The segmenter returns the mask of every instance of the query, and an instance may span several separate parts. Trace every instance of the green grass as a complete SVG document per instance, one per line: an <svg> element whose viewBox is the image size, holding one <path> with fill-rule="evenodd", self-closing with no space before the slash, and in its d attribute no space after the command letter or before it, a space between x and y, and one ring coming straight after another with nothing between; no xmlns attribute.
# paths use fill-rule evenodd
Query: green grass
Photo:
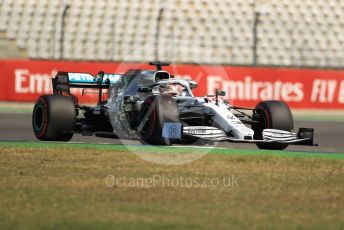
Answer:
<svg viewBox="0 0 344 230"><path fill-rule="evenodd" d="M117 145L109 145L0 142L0 229L35 229L40 228L73 229L77 228L92 229L162 229L299 229L343 229L344 225L343 193L344 189L344 163L342 154L303 153L291 152L243 150L228 150L218 149L198 160L188 164L177 166L167 166L150 163L127 151L125 147ZM200 153L206 149L137 147L140 151L154 155L184 154L191 152ZM173 185L166 182L175 180L180 181L187 178L195 179L202 184L209 179L218 180L235 177L237 182L228 187L214 184L209 184L186 186L181 183ZM106 179L108 175L127 180L121 181L115 186L107 186ZM146 183L131 184L129 179L139 180L144 179ZM156 181L153 185L148 182L157 177L165 179Z"/></svg>
<svg viewBox="0 0 344 230"><path fill-rule="evenodd" d="M11 102L4 102L0 101L0 113L24 113L31 114L33 110L34 104L35 103L29 103Z"/></svg>
<svg viewBox="0 0 344 230"><path fill-rule="evenodd" d="M213 149L205 148L200 147L200 148L179 147L153 146L134 145L130 145L130 149L136 152L140 151L145 153L149 152L165 154L170 154L175 153L180 154L193 152L198 153L218 154L231 155L241 155L239 156L248 155L246 156L255 155L265 155L279 157L311 157L315 158L338 159L344 159L344 153L333 153L311 152L284 151L262 150L239 149L227 148L218 148L214 147ZM0 147L3 146L13 147L14 146L19 147L48 148L65 147L63 148L90 149L109 150L120 151L128 151L128 147L124 145L114 144L103 144L71 143L47 142L41 142L29 141L25 142L21 141L0 141Z"/></svg>

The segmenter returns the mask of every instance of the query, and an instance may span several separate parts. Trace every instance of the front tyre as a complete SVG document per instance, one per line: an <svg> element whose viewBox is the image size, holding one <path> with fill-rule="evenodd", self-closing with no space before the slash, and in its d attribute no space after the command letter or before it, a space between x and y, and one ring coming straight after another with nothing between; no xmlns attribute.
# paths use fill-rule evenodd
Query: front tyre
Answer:
<svg viewBox="0 0 344 230"><path fill-rule="evenodd" d="M34 133L37 139L44 141L69 141L73 137L73 133L76 121L76 111L74 102L72 98L60 95L45 95L40 97L39 97L35 104L33 111L32 120L32 124Z"/></svg>
<svg viewBox="0 0 344 230"><path fill-rule="evenodd" d="M293 131L294 127L293 117L289 107L286 103L279 101L266 101L259 103L256 107L254 111L252 127L254 131L254 140L263 140L262 133L264 129L275 129L287 131ZM258 148L263 149L282 150L288 147L288 144L280 143L257 143Z"/></svg>
<svg viewBox="0 0 344 230"><path fill-rule="evenodd" d="M147 98L141 106L141 109L139 115L139 119L138 130L140 134L141 139L145 142L149 144L156 145L165 145L172 144L172 140L167 140L162 137L162 133L165 121L166 122L180 123L178 106L176 102L172 97L166 96L152 96Z"/></svg>

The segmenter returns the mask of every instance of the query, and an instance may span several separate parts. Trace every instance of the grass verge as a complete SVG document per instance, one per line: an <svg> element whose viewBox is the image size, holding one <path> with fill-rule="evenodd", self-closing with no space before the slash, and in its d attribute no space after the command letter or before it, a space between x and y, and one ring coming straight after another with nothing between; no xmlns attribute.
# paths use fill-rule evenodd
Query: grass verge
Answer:
<svg viewBox="0 0 344 230"><path fill-rule="evenodd" d="M34 104L34 103L16 102L6 102L0 101L0 113L18 113L31 114L33 110Z"/></svg>
<svg viewBox="0 0 344 230"><path fill-rule="evenodd" d="M315 158L336 159L344 159L344 153L333 153L311 152L307 152L287 151L289 150L281 151L259 150L224 148L216 148L216 147L212 149L199 147L200 148L195 147L191 148L186 146L186 147L179 146L178 148L174 147L156 146L130 145L130 149L137 152L139 151L147 153L173 154L173 153L180 154L193 152L215 154L248 156L255 155L263 155L279 157L311 157ZM111 144L99 144L75 143L53 142L19 141L0 141L0 146L17 147L21 147L25 148L29 147L36 148L59 148L94 149L120 151L128 151L128 149L125 145Z"/></svg>
<svg viewBox="0 0 344 230"><path fill-rule="evenodd" d="M70 229L78 228L103 229L111 228L140 229L164 228L169 229L226 229L230 228L251 229L340 229L344 226L343 214L344 166L341 154L333 154L331 158L305 153L256 151L252 150L225 150L219 149L194 162L179 166L163 166L147 162L128 152L124 146L71 144L1 142L0 147L0 223L1 229L28 229L47 228ZM183 154L186 148L164 148L166 154ZM144 153L159 154L162 148L154 148L138 146ZM188 151L206 151L201 149L188 149ZM227 179L226 184L222 182Z"/></svg>

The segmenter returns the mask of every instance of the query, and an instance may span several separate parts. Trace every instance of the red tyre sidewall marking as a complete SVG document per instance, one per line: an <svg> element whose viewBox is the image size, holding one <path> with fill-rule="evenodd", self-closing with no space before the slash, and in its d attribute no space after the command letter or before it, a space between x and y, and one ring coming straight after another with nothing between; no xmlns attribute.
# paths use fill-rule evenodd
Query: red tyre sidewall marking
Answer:
<svg viewBox="0 0 344 230"><path fill-rule="evenodd" d="M271 127L270 120L270 115L267 109L263 108L262 106L258 106L257 109L262 110L264 112L265 116L264 118L265 122L265 128L268 129Z"/></svg>
<svg viewBox="0 0 344 230"><path fill-rule="evenodd" d="M40 138L44 136L46 134L47 130L47 119L48 121L47 115L48 117L47 113L48 109L47 111L47 105L46 101L42 98L39 100L41 101L43 106L42 105L43 109L43 127L39 133L37 135L38 138Z"/></svg>
<svg viewBox="0 0 344 230"><path fill-rule="evenodd" d="M154 107L152 111L153 115L153 122L154 120L152 127L152 128L149 133L149 136L152 135L152 134L154 131L156 124L156 108Z"/></svg>
<svg viewBox="0 0 344 230"><path fill-rule="evenodd" d="M153 125L152 123L151 128L149 132L148 136L151 136L154 131L156 123L156 108L154 105L153 111L152 109L151 115L153 115ZM150 98L148 99L146 104L149 105L149 108L155 103L153 102L152 101ZM149 109L148 110L149 112Z"/></svg>

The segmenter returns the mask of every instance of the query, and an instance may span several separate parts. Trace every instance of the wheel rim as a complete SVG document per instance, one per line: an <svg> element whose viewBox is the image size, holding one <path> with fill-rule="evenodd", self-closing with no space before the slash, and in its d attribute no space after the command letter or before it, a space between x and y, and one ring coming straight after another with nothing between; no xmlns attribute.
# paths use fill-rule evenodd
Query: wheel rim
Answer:
<svg viewBox="0 0 344 230"><path fill-rule="evenodd" d="M35 131L38 132L40 132L42 130L44 123L44 109L42 105L38 104L35 108L34 115L34 120L33 122Z"/></svg>
<svg viewBox="0 0 344 230"><path fill-rule="evenodd" d="M260 125L256 125L254 129L255 134L254 135L255 139L263 140L262 135L263 130L267 128L266 113L264 112L264 108L260 107L258 108L256 108L256 113L260 115L259 124Z"/></svg>

